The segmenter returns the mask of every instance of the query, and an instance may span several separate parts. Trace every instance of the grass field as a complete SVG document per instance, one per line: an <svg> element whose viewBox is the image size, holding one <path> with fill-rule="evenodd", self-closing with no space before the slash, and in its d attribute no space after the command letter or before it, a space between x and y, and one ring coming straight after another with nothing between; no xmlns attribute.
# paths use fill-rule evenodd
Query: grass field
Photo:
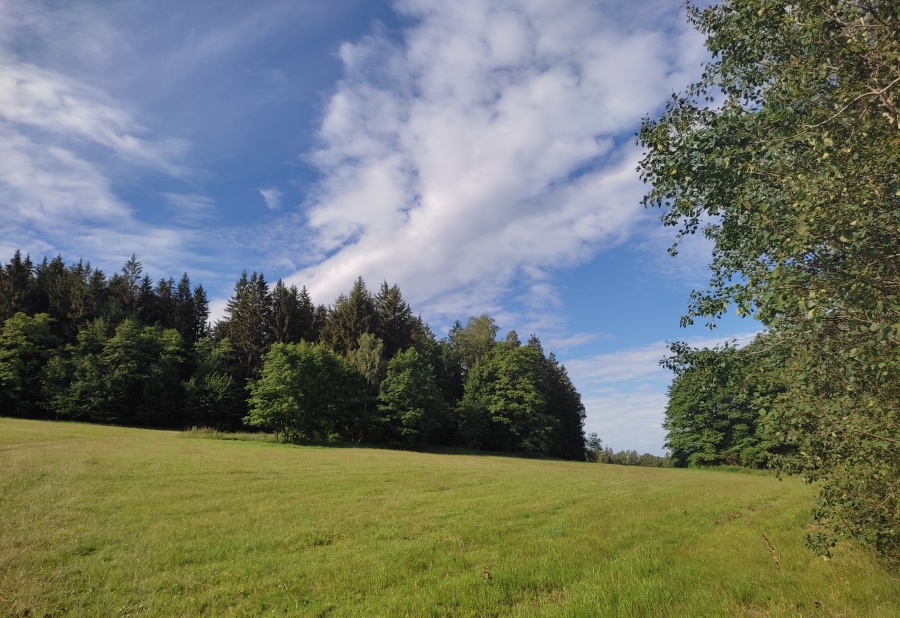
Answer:
<svg viewBox="0 0 900 618"><path fill-rule="evenodd" d="M806 551L803 538L812 491L795 480L725 472L656 469L469 455L441 455L366 449L299 447L256 442L205 439L196 434L0 419L0 616L659 616L900 616L900 581L851 546L842 546L830 562Z"/></svg>

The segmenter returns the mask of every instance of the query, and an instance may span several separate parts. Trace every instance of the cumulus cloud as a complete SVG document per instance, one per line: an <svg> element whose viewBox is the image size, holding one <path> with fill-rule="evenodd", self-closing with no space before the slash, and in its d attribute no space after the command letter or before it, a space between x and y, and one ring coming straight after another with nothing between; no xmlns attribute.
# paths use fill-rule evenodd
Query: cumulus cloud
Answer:
<svg viewBox="0 0 900 618"><path fill-rule="evenodd" d="M636 205L643 190L634 174L638 153L632 145L636 123L698 66L700 44L665 1L651 3L652 26L646 29L612 10L616 2L583 3L574 0L554 3L402 0L395 7L410 23L399 42L378 30L359 42L343 44L338 52L346 74L331 97L319 131L320 146L308 157L323 179L305 205L312 243L319 249L319 259L291 279L308 285L316 297L333 298L361 274L370 281L390 276L430 315L484 311L510 291L515 280L523 291L534 286L536 304L555 297L547 275L556 268L580 263L627 238L641 214Z"/></svg>

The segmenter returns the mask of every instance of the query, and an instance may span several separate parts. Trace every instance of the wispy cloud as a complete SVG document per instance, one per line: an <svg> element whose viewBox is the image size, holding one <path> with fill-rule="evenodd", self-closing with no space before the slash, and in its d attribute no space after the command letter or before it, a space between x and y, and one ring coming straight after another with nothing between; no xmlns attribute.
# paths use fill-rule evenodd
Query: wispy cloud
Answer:
<svg viewBox="0 0 900 618"><path fill-rule="evenodd" d="M215 200L208 195L197 193L185 193L163 192L162 197L172 215L171 220L186 224L195 225L209 221L213 218L215 210Z"/></svg>
<svg viewBox="0 0 900 618"><path fill-rule="evenodd" d="M282 192L275 188L262 188L258 190L260 195L262 196L268 209L271 210L279 210L281 207L281 200L283 196Z"/></svg>
<svg viewBox="0 0 900 618"><path fill-rule="evenodd" d="M114 188L114 179L131 170L147 170L174 178L184 178L190 171L181 163L187 144L181 140L148 138L141 136L145 131L124 106L104 94L69 77L31 65L5 61L0 76L0 195L6 220L23 249L51 246L54 251L83 254L89 247L92 260L102 264L107 257L115 261L139 248L154 248L160 252L153 259L164 262L189 245L188 235L138 221L132 207L118 196ZM122 252L114 256L109 254L117 245Z"/></svg>
<svg viewBox="0 0 900 618"><path fill-rule="evenodd" d="M37 129L44 137L79 141L83 144L94 144L105 147L115 155L174 176L184 176L188 170L177 162L188 148L185 140L169 139L146 139L139 136L146 131L128 113L103 93L58 73L29 64L5 63L3 72L0 76L0 123L21 132Z"/></svg>
<svg viewBox="0 0 900 618"><path fill-rule="evenodd" d="M565 365L571 378L581 392L587 413L585 432L596 432L606 444L616 450L629 449L657 453L662 453L665 433L662 428L667 400L666 392L672 378L671 372L659 365L659 361L670 353L664 340L610 353L565 360ZM747 345L759 331L750 331L729 336L707 336L686 338L686 342L697 348L714 347L735 339L738 345Z"/></svg>
<svg viewBox="0 0 900 618"><path fill-rule="evenodd" d="M700 44L665 1L656 2L646 9L658 19L649 30L615 14L613 2L584 3L575 1L547 3L407 0L395 4L409 23L399 43L378 29L360 42L343 44L339 53L346 72L329 102L319 133L321 146L308 157L323 178L305 207L311 234L307 240L320 249L317 262L297 272L293 280L307 284L317 297L333 298L359 275L374 281L390 275L431 315L464 315L490 307L511 291L515 280L520 290L536 289L534 307L554 297L551 273L556 268L580 263L627 238L641 215L637 204L643 190L633 173L639 153L631 146L635 124L698 66Z"/></svg>

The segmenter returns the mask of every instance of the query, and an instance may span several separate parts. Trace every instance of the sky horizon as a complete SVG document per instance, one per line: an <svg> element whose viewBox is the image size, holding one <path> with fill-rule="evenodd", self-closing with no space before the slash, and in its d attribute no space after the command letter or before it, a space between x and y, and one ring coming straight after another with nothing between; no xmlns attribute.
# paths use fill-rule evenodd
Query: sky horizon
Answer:
<svg viewBox="0 0 900 618"><path fill-rule="evenodd" d="M700 325L678 328L692 290L706 286L710 244L692 236L674 259L666 252L675 234L639 203L646 190L635 169L642 153L634 138L643 117L659 115L667 98L699 77L706 55L702 40L670 0L649 0L637 8L613 0L598 2L519 0L476 2L324 0L208 3L85 1L69 7L45 0L9 0L0 7L0 255L6 263L17 248L36 260L61 254L68 264L83 258L112 275L134 253L152 278L188 275L207 289L213 319L219 318L242 270L308 288L315 303L329 305L361 275L374 292L383 280L396 285L441 338L454 321L488 312L504 333L536 334L567 368L587 407L586 429L615 449L662 454L665 432L661 427L670 373L657 365L669 340L709 346L734 337L745 342L761 329L758 322L727 316L713 332Z"/></svg>

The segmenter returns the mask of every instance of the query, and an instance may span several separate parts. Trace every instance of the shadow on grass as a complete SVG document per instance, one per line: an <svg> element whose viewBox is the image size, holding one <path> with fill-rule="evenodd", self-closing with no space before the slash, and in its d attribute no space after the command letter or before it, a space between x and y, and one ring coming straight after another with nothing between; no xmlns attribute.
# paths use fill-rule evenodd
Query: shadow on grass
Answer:
<svg viewBox="0 0 900 618"><path fill-rule="evenodd" d="M244 441L277 445L343 449L369 449L412 452L430 454L493 457L502 457L518 459L559 461L563 460L538 453L527 453L483 451L454 446L430 446L418 448L403 448L380 444L354 443L331 441L295 440L287 441L280 437L276 439L274 433L256 432L235 432L223 431L207 427L200 428L194 427L181 433L186 437L204 439L211 439L237 441Z"/></svg>

